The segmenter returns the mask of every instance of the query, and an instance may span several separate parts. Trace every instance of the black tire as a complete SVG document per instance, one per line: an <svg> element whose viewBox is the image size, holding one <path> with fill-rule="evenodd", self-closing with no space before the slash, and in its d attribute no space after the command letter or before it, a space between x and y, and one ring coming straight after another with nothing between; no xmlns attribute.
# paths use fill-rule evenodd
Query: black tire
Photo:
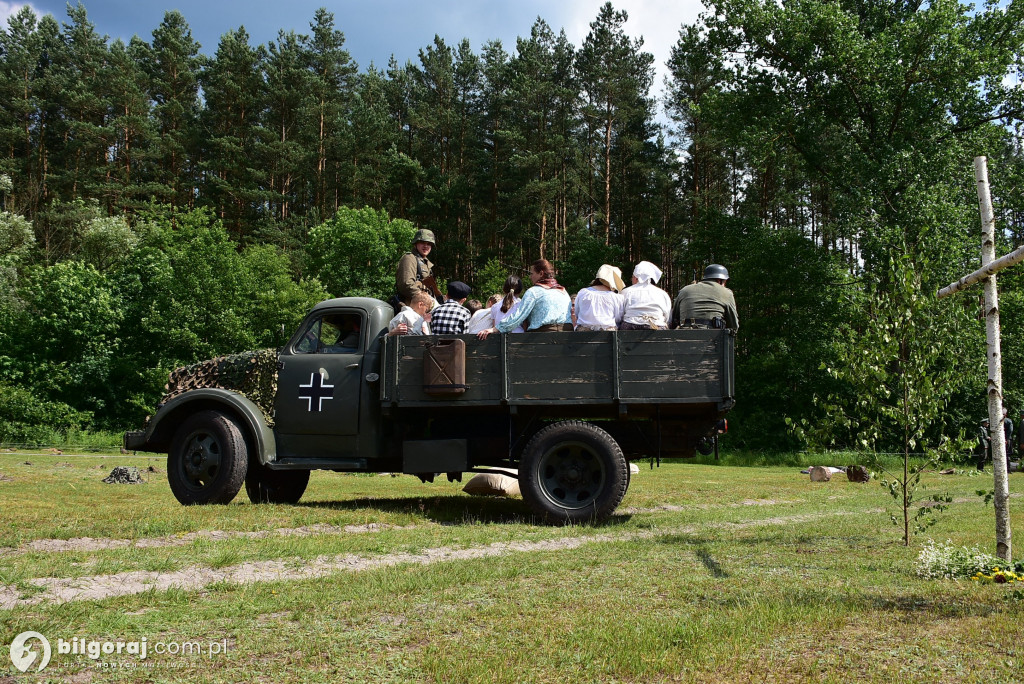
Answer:
<svg viewBox="0 0 1024 684"><path fill-rule="evenodd" d="M208 410L194 414L185 420L175 434L168 457L168 481L175 498L184 505L207 504L228 504L237 494L245 478L249 458L247 445L241 428L233 418L217 410Z"/></svg>
<svg viewBox="0 0 1024 684"><path fill-rule="evenodd" d="M300 500L307 487L311 472L307 470L272 470L263 465L251 462L245 479L245 490L251 502L255 504L295 504Z"/></svg>
<svg viewBox="0 0 1024 684"><path fill-rule="evenodd" d="M617 442L604 430L592 424L580 421L564 421L543 428L534 435L524 450L519 470L520 489L524 499L533 510L551 523L559 524L603 521L610 517L624 497L629 481L628 464Z"/></svg>

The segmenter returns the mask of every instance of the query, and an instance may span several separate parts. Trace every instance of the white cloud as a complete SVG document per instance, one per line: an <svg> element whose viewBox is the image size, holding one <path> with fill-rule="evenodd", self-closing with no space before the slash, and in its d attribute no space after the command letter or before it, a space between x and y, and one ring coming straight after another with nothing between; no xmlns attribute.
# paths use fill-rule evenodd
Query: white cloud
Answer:
<svg viewBox="0 0 1024 684"><path fill-rule="evenodd" d="M8 26L8 18L18 13L23 7L28 6L33 10L37 17L42 16L43 13L29 3L19 2L10 2L6 0L0 0L0 29L6 31Z"/></svg>

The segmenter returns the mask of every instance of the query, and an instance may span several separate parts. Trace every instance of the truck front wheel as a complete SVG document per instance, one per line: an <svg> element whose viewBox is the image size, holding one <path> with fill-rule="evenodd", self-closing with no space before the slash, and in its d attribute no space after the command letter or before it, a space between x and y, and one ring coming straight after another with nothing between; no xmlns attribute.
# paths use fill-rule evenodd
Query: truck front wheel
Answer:
<svg viewBox="0 0 1024 684"><path fill-rule="evenodd" d="M245 478L248 461L248 451L242 430L234 420L224 413L212 409L194 414L185 420L175 434L168 457L168 481L175 498L184 505L204 504L227 504L236 496Z"/></svg>
<svg viewBox="0 0 1024 684"><path fill-rule="evenodd" d="M293 504L298 502L303 494L308 484L311 472L307 470L273 470L257 463L251 463L245 479L245 486L246 492L251 502L257 504L269 503L276 504Z"/></svg>
<svg viewBox="0 0 1024 684"><path fill-rule="evenodd" d="M560 524L596 521L602 521L610 517L625 495L629 479L628 464L618 444L607 432L592 424L580 421L564 421L545 427L534 435L524 450L519 470L520 486L524 499L534 511L550 522Z"/></svg>

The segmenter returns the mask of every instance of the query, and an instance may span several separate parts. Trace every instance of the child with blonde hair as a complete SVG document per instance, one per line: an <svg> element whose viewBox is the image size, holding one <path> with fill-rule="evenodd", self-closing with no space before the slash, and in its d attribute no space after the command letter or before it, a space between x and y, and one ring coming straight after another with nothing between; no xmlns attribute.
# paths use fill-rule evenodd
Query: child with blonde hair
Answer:
<svg viewBox="0 0 1024 684"><path fill-rule="evenodd" d="M409 305L403 305L401 309L389 323L389 329L388 336L407 335L431 335L429 324L429 310L434 297L425 292L418 292L412 295Z"/></svg>

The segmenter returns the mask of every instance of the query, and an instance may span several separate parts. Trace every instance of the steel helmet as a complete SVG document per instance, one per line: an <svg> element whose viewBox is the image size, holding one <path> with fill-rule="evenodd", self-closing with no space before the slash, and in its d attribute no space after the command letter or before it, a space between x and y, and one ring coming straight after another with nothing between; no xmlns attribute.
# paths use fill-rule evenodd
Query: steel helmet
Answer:
<svg viewBox="0 0 1024 684"><path fill-rule="evenodd" d="M703 275L703 279L707 280L710 279L716 279L729 280L729 274L727 270L724 266L717 264L711 264L705 268Z"/></svg>
<svg viewBox="0 0 1024 684"><path fill-rule="evenodd" d="M425 242L431 244L432 246L436 245L434 235L431 230L424 229L420 229L416 231L413 239L413 243L420 242Z"/></svg>

